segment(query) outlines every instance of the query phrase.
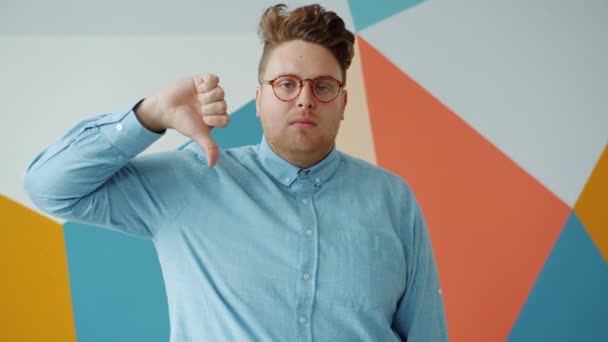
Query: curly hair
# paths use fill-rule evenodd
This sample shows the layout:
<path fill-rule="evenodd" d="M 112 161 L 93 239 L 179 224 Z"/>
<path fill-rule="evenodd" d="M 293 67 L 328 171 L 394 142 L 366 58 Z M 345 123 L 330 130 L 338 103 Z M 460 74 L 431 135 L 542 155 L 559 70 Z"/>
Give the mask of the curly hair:
<path fill-rule="evenodd" d="M 258 69 L 258 78 L 264 72 L 270 52 L 282 43 L 298 39 L 321 45 L 329 50 L 339 63 L 342 73 L 342 81 L 346 83 L 346 71 L 350 65 L 354 54 L 355 35 L 346 28 L 344 22 L 335 12 L 326 10 L 318 4 L 304 6 L 297 8 L 290 12 L 286 12 L 286 5 L 280 4 L 267 8 L 259 22 L 258 34 L 264 45 Z"/>

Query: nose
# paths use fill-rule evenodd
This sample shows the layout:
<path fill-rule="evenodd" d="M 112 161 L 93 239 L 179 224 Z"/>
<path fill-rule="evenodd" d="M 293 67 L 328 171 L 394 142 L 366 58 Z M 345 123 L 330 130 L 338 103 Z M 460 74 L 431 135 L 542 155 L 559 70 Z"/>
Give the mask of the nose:
<path fill-rule="evenodd" d="M 302 87 L 301 92 L 297 98 L 296 103 L 299 108 L 311 109 L 315 107 L 316 103 L 313 92 L 312 86 L 312 82 L 304 81 Z"/>

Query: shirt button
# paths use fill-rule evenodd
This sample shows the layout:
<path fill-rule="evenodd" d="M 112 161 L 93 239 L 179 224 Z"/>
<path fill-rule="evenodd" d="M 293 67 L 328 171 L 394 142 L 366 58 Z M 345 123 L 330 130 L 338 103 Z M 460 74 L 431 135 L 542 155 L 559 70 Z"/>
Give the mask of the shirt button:
<path fill-rule="evenodd" d="M 310 274 L 308 273 L 304 273 L 303 276 L 304 280 L 309 280 L 310 278 Z"/>
<path fill-rule="evenodd" d="M 307 229 L 306 231 L 306 235 L 311 236 L 312 236 L 313 232 L 312 229 Z"/>
<path fill-rule="evenodd" d="M 320 183 L 321 179 L 320 178 L 316 178 L 315 181 L 316 183 Z"/>
<path fill-rule="evenodd" d="M 115 127 L 117 131 L 121 131 L 123 129 L 123 125 L 119 123 L 115 125 Z"/>
<path fill-rule="evenodd" d="M 290 179 L 291 178 L 284 178 L 284 182 L 287 183 L 289 183 Z"/>
<path fill-rule="evenodd" d="M 299 323 L 302 324 L 306 323 L 306 318 L 303 316 L 302 315 L 299 319 Z"/>
<path fill-rule="evenodd" d="M 308 202 L 308 201 L 306 198 L 302 200 L 302 202 L 303 204 L 307 204 Z"/>

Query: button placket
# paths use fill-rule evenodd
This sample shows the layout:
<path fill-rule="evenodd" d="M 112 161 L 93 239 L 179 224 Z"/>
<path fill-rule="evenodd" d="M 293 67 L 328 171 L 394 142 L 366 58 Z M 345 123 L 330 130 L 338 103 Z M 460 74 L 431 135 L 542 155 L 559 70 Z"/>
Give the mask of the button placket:
<path fill-rule="evenodd" d="M 300 249 L 299 278 L 296 285 L 296 323 L 297 321 L 296 335 L 298 341 L 311 341 L 312 337 L 312 329 L 310 321 L 314 299 L 316 285 L 314 279 L 316 268 L 318 255 L 317 244 L 317 234 L 313 234 L 313 229 L 316 229 L 316 220 L 314 208 L 314 193 L 315 187 L 313 181 L 303 174 L 300 174 L 297 180 L 299 184 L 299 192 L 297 196 L 301 220 L 302 230 L 300 241 Z"/>

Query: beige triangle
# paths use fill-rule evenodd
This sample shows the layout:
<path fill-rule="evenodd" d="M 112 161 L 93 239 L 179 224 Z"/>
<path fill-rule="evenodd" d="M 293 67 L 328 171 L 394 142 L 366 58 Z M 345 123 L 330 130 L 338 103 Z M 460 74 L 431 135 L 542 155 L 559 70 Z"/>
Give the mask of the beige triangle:
<path fill-rule="evenodd" d="M 366 96 L 359 49 L 357 44 L 355 44 L 355 55 L 347 74 L 347 83 L 346 88 L 348 92 L 348 101 L 345 112 L 345 117 L 341 124 L 340 130 L 336 139 L 336 145 L 339 150 L 355 157 L 362 159 L 376 165 L 376 158 Z"/>

